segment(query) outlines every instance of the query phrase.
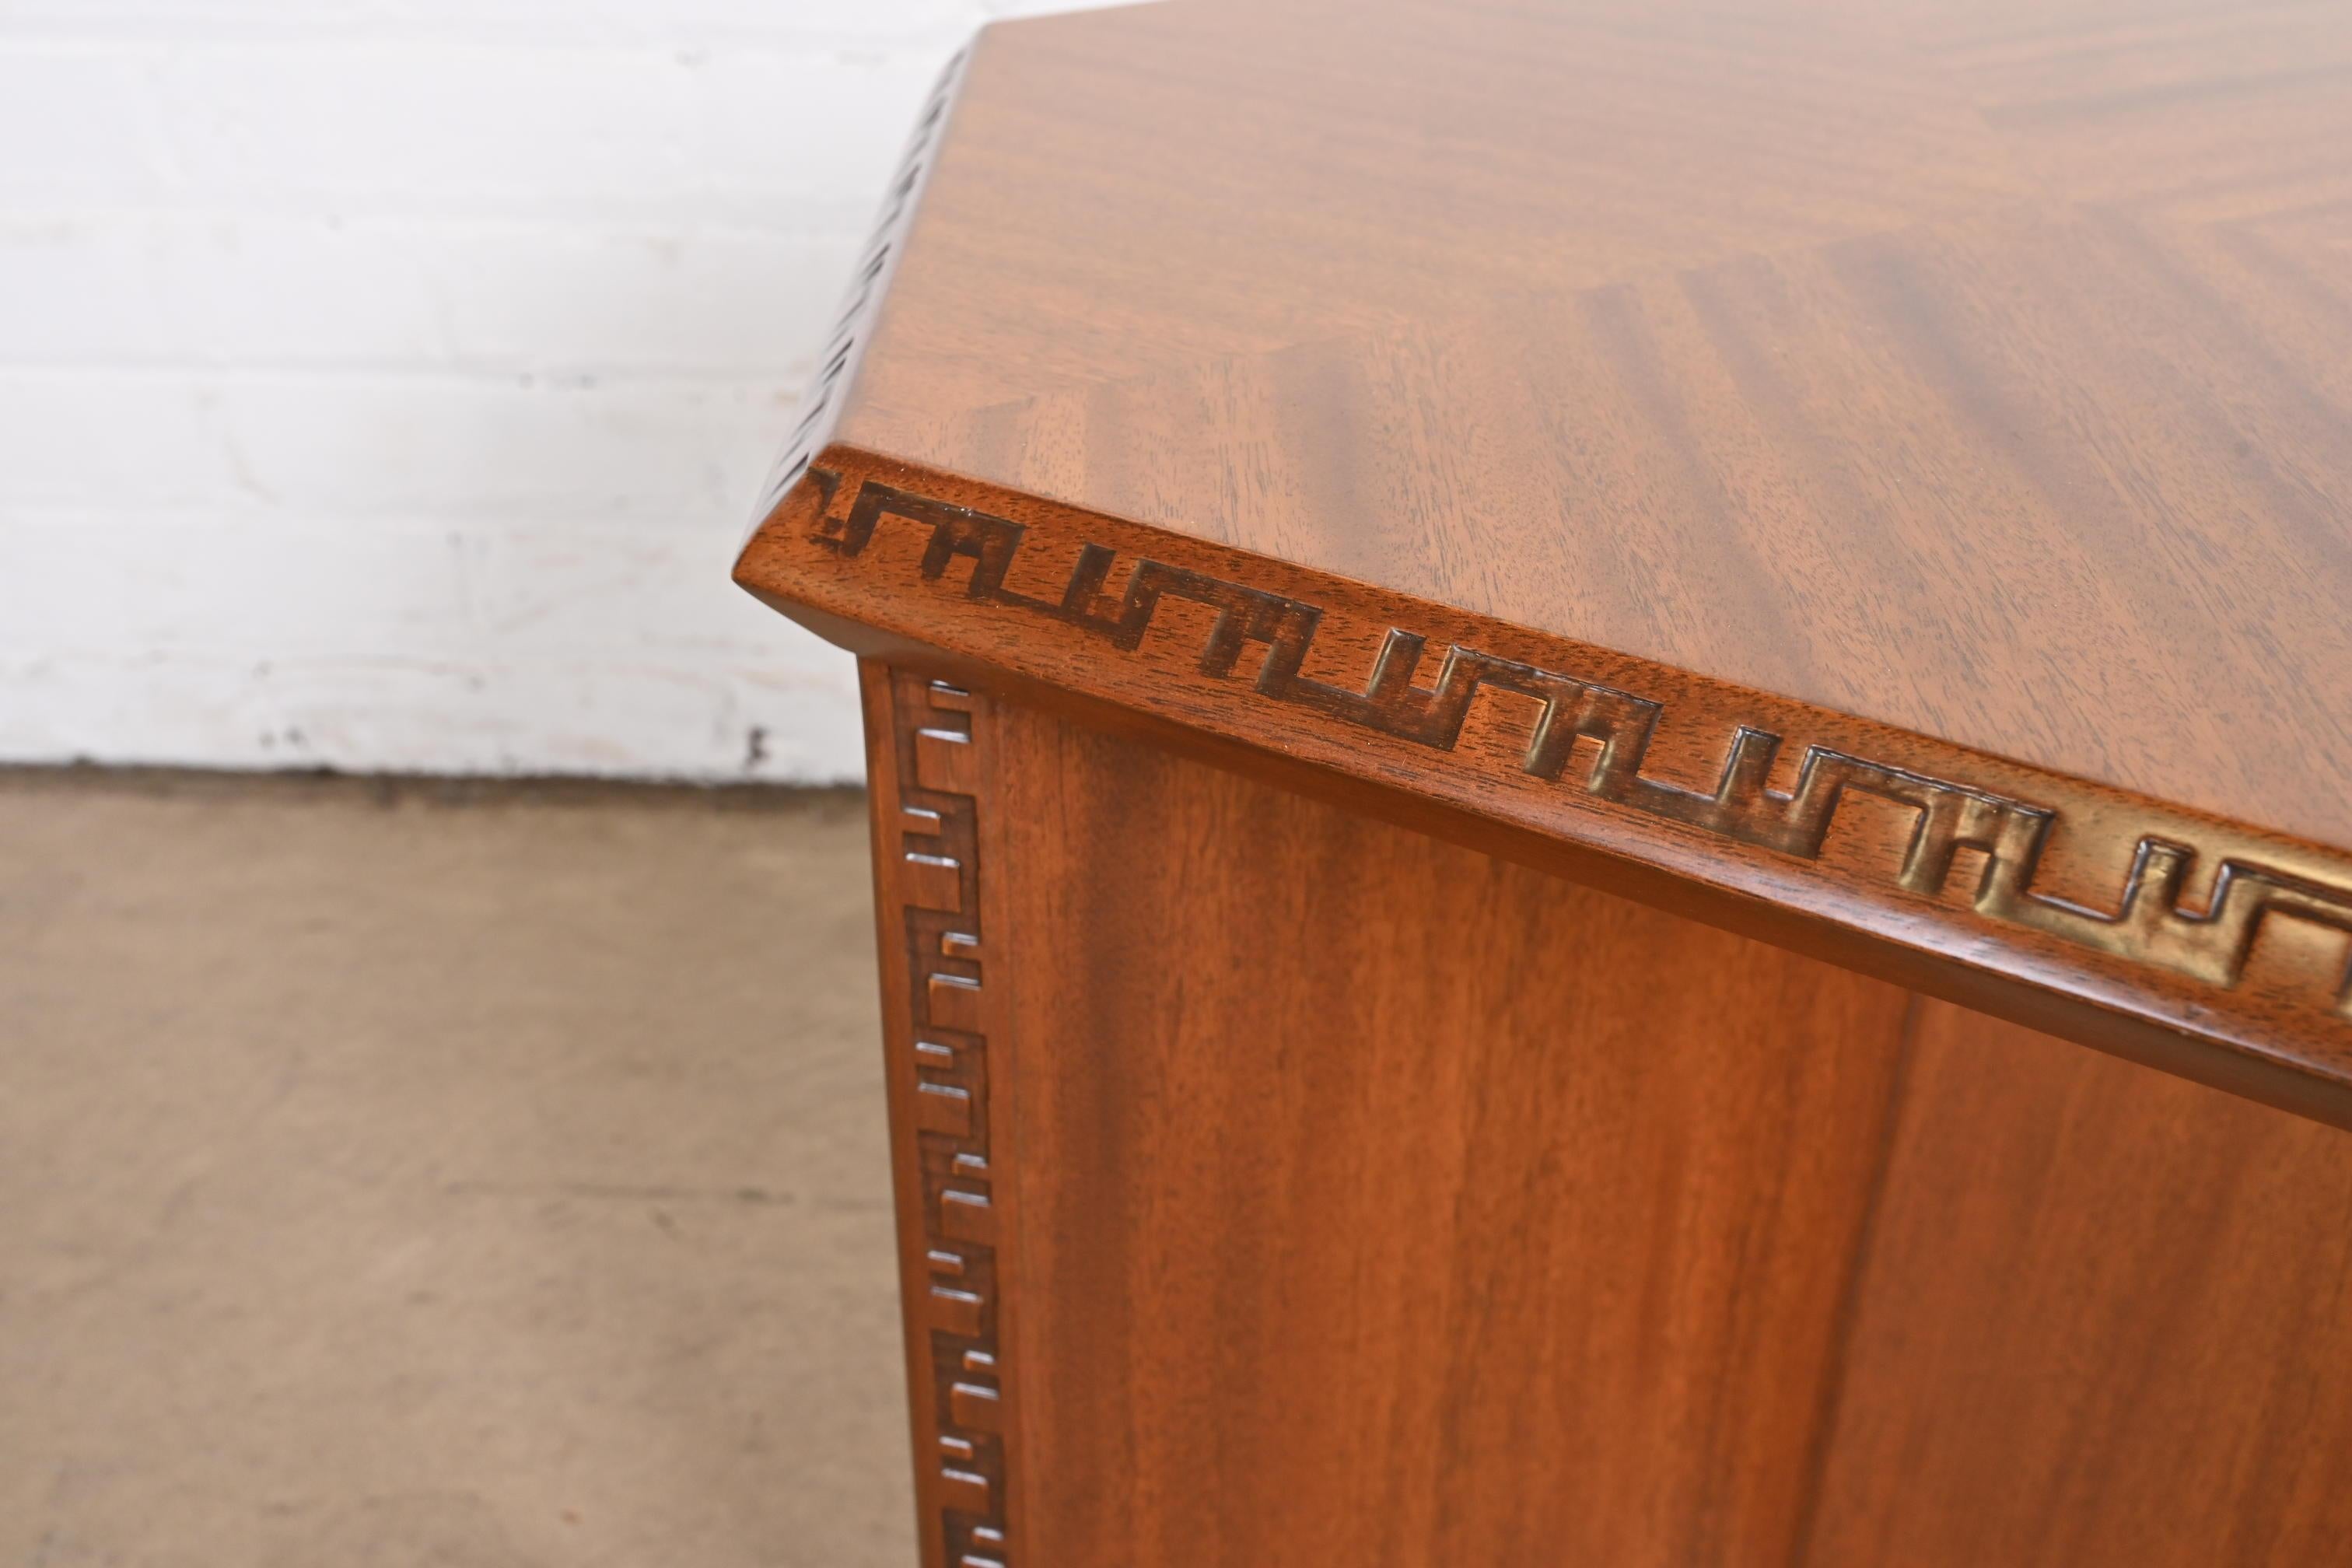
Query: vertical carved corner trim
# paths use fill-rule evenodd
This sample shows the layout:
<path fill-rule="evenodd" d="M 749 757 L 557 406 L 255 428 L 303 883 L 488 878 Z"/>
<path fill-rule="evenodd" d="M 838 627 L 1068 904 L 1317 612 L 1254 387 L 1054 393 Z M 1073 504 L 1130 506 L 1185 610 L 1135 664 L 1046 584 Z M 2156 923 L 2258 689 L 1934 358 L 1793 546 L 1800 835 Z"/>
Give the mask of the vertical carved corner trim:
<path fill-rule="evenodd" d="M 896 1110 L 900 1140 L 911 1141 L 919 1194 L 921 1268 L 908 1279 L 909 1311 L 929 1353 L 917 1359 L 915 1397 L 927 1405 L 933 1452 L 917 1456 L 926 1519 L 947 1568 L 1013 1568 L 1008 1504 L 1008 1437 L 1003 1418 L 1008 1374 L 1002 1331 L 1007 1282 L 1000 1260 L 1005 1241 L 997 1154 L 985 994 L 990 964 L 981 904 L 980 783 L 974 730 L 981 705 L 958 687 L 891 675 L 889 717 L 896 763 L 898 820 L 886 827 L 885 852 L 894 857 L 883 892 L 897 904 L 895 927 L 904 947 L 908 1028 L 899 1037 L 913 1058 L 892 1079 L 908 1089 Z"/>

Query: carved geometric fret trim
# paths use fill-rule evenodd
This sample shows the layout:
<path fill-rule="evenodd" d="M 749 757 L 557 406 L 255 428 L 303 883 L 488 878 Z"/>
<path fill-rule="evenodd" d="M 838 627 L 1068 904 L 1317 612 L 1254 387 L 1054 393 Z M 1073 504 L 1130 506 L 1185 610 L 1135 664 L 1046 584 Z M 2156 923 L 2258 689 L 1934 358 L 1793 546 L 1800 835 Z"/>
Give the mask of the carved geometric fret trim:
<path fill-rule="evenodd" d="M 1002 1416 L 1006 1373 L 999 1327 L 1003 1300 L 996 1182 L 991 1129 L 989 1046 L 980 1005 L 984 975 L 971 697 L 950 684 L 932 682 L 912 701 L 894 681 L 893 714 L 901 814 L 897 889 L 908 963 L 915 1091 L 908 1115 L 919 1150 L 926 1258 L 920 1307 L 928 1324 L 929 1401 L 940 1451 L 920 1462 L 936 1465 L 937 1529 L 950 1568 L 1009 1568 L 1006 1443 Z"/>
<path fill-rule="evenodd" d="M 930 169 L 934 148 L 947 119 L 970 49 L 959 50 L 940 70 L 910 136 L 835 319 L 834 331 L 818 355 L 817 367 L 803 392 L 795 418 L 754 516 L 755 528 L 806 469 L 834 423 L 840 398 L 863 347 L 864 337 L 904 244 L 905 232 Z"/>
<path fill-rule="evenodd" d="M 865 552 L 886 516 L 929 530 L 919 574 L 937 581 L 958 558 L 971 563 L 966 597 L 1077 628 L 1112 648 L 1135 653 L 1164 601 L 1187 600 L 1214 612 L 1196 664 L 1201 676 L 1231 680 L 1251 644 L 1265 650 L 1251 687 L 1261 697 L 1444 752 L 1456 747 L 1475 696 L 1484 688 L 1513 692 L 1539 703 L 1518 761 L 1526 774 L 1614 805 L 1802 860 L 1819 859 L 1841 801 L 1856 791 L 1911 808 L 1916 821 L 1894 885 L 1930 900 L 1943 892 L 1963 848 L 1984 857 L 1968 902 L 1979 916 L 2228 989 L 2239 981 L 2260 922 L 2276 915 L 2352 933 L 2352 883 L 2299 875 L 2240 856 L 2224 858 L 2205 908 L 2188 907 L 2182 891 L 2197 847 L 2150 833 L 2139 837 L 2113 913 L 2032 889 L 2057 809 L 1818 745 L 1806 748 L 1791 791 L 1769 787 L 1781 737 L 1758 726 L 1738 725 L 1714 788 L 1693 790 L 1643 772 L 1663 703 L 1574 675 L 1449 643 L 1439 655 L 1433 685 L 1415 684 L 1431 651 L 1423 635 L 1391 626 L 1362 691 L 1301 673 L 1325 613 L 1318 605 L 1150 558 L 1131 558 L 1116 585 L 1112 547 L 1085 542 L 1059 595 L 1038 597 L 1006 585 L 1025 525 L 869 480 L 861 484 L 845 517 L 835 515 L 836 474 L 814 475 L 824 494 L 811 539 L 846 559 Z M 2352 970 L 2332 977 L 2334 1015 L 2352 1020 Z"/>

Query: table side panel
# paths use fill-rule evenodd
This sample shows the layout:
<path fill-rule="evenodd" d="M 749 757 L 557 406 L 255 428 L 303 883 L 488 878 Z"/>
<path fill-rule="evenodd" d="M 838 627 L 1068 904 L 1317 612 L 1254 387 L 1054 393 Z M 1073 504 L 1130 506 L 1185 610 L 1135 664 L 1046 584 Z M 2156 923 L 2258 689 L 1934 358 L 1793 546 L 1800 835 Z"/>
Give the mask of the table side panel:
<path fill-rule="evenodd" d="M 1893 1153 L 1862 1280 L 1810 1563 L 1821 1568 L 1901 1563 L 1912 1568 L 2198 1568 L 2352 1562 L 2352 1136 L 1942 1004 L 1923 1006 Z"/>
<path fill-rule="evenodd" d="M 920 1507 L 928 1568 L 1053 1563 L 1496 1563 L 2156 1565 L 2336 1561 L 2352 1547 L 2352 1137 L 2326 1127 L 1006 700 L 867 664 L 885 989 Z"/>
<path fill-rule="evenodd" d="M 1005 702 L 996 707 L 983 858 L 1002 880 L 1017 1056 L 1020 1328 L 1011 1353 L 1027 1394 L 1019 1461 L 1026 1563 L 1155 1564 L 1780 1562 L 1802 1512 L 1841 1301 L 1883 1152 L 1907 997 L 1893 987 Z"/>

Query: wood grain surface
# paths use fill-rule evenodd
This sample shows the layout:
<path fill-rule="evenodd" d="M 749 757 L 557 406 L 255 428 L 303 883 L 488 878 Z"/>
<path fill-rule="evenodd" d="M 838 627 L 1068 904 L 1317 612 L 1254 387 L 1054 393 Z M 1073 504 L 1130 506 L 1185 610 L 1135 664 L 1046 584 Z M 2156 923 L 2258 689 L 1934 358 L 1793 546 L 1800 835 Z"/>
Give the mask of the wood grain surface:
<path fill-rule="evenodd" d="M 861 450 L 1108 512 L 2294 835 L 2352 843 L 2352 16 L 2343 5 L 2104 0 L 1622 0 L 1545 7 L 1502 0 L 1173 0 L 993 27 L 982 37 L 834 440 Z"/>
<path fill-rule="evenodd" d="M 1010 951 L 1013 1133 L 1005 1178 L 1018 1187 L 1021 1318 L 1012 1355 L 1025 1394 L 1017 1468 L 1024 1533 L 1012 1564 L 1121 1564 L 1727 1563 L 1776 1561 L 1800 1517 L 1840 1300 L 1880 1159 L 1906 998 L 1899 990 L 1012 704 L 993 704 L 982 846 Z"/>
<path fill-rule="evenodd" d="M 1001 1165 L 1014 1135 L 1009 1113 L 1013 1056 L 1001 910 L 1002 876 L 983 876 L 983 812 L 1003 809 L 1003 795 L 990 784 L 996 739 L 990 701 L 948 684 L 866 662 L 859 669 L 867 744 L 878 952 L 919 1531 L 926 1568 L 980 1568 L 1030 1559 L 1018 1552 L 1011 1459 L 1020 1407 L 1012 1339 L 1017 1271 L 1010 1267 L 1018 1204 Z"/>
<path fill-rule="evenodd" d="M 885 994 L 927 1563 L 1100 1563 L 1160 1568 L 1297 1563 L 1724 1565 L 2306 1564 L 2352 1552 L 2351 1136 L 1416 833 L 1024 703 L 868 665 Z M 984 1199 L 985 1220 L 949 1217 L 953 1190 Z M 952 1111 L 925 1102 L 925 1084 L 966 1091 Z"/>
<path fill-rule="evenodd" d="M 2188 4 L 1578 5 L 1171 2 L 991 28 L 929 101 L 738 580 L 833 637 L 877 657 L 915 646 L 1397 793 L 1434 830 L 1492 829 L 1552 867 L 2309 1113 L 2352 1123 L 2352 384 L 2351 10 Z"/>
<path fill-rule="evenodd" d="M 1808 1562 L 1934 1568 L 2123 1568 L 2322 1564 L 2352 1561 L 2352 1138 L 1946 1005 L 1924 1005 L 1861 1282 Z"/>
<path fill-rule="evenodd" d="M 1042 701 L 1165 715 L 1179 742 L 1208 737 L 1257 749 L 1283 782 L 1312 788 L 1330 774 L 1359 784 L 1367 809 L 2071 1037 L 2326 1120 L 2352 1123 L 2352 857 L 1621 656 L 1100 515 L 1026 500 L 1006 518 L 978 510 L 982 487 L 898 464 L 814 467 L 745 552 L 738 575 L 763 597 L 849 645 L 885 658 L 929 642 L 972 659 L 983 683 L 1018 679 Z"/>
<path fill-rule="evenodd" d="M 2284 1565 L 2352 1561 L 2352 7 L 2193 0 L 1179 0 L 990 28 L 929 100 L 737 579 L 864 656 L 918 1486 L 930 1568 L 1294 1563 Z"/>

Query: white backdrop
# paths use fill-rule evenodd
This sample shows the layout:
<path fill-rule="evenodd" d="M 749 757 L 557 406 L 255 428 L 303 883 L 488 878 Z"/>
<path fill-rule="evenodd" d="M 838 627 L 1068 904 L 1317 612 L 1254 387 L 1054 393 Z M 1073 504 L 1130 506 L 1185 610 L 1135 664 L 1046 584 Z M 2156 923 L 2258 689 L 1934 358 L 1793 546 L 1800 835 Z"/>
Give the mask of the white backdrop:
<path fill-rule="evenodd" d="M 1053 0 L 0 0 L 0 759 L 831 781 L 860 771 L 850 662 L 755 605 L 725 580 L 734 547 L 921 95 L 944 58 L 985 18 L 1069 7 Z"/>

